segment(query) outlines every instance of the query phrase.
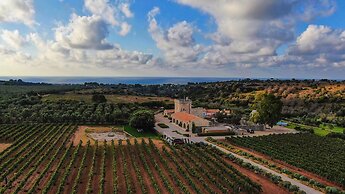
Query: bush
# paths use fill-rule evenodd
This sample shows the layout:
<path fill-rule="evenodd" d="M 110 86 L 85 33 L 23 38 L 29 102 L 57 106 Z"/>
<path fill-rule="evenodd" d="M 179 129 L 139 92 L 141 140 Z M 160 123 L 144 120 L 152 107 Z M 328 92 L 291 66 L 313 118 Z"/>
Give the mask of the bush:
<path fill-rule="evenodd" d="M 196 135 L 201 136 L 226 136 L 235 135 L 235 132 L 231 131 L 230 132 L 220 133 L 199 133 Z"/>
<path fill-rule="evenodd" d="M 299 191 L 299 187 L 295 185 L 292 185 L 288 188 L 290 192 L 295 192 Z"/>
<path fill-rule="evenodd" d="M 99 103 L 103 103 L 107 102 L 107 100 L 104 95 L 100 94 L 95 94 L 93 95 L 92 96 L 92 102 Z"/>
<path fill-rule="evenodd" d="M 169 126 L 163 123 L 159 123 L 158 126 L 162 128 L 169 128 Z"/>
<path fill-rule="evenodd" d="M 327 194 L 337 194 L 341 192 L 336 188 L 334 187 L 328 187 L 330 186 L 326 187 L 326 190 Z"/>
<path fill-rule="evenodd" d="M 291 185 L 291 182 L 287 181 L 284 181 L 279 184 L 285 188 L 289 189 Z"/>

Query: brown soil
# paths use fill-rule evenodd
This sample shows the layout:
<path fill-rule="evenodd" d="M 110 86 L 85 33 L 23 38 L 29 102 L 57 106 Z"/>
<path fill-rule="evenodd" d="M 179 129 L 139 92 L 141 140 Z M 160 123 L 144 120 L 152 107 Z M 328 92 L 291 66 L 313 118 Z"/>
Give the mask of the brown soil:
<path fill-rule="evenodd" d="M 234 167 L 243 174 L 250 178 L 253 181 L 261 185 L 262 187 L 263 192 L 261 193 L 268 194 L 287 194 L 289 193 L 286 189 L 282 188 L 277 185 L 273 183 L 265 177 L 261 175 L 255 173 L 249 170 L 244 168 L 229 160 L 225 159 L 225 161 L 232 165 Z"/>
<path fill-rule="evenodd" d="M 198 167 L 194 170 L 197 171 L 199 174 L 211 189 L 211 190 L 216 192 L 217 193 L 221 193 L 221 192 L 215 184 L 210 180 L 209 176 L 213 176 L 209 174 L 206 175 L 201 172 L 202 171 L 210 172 L 209 171 L 205 169 L 208 169 L 204 163 L 203 165 L 203 162 L 195 158 L 195 160 L 199 162 L 202 166 L 199 170 L 199 167 Z M 181 156 L 180 155 L 180 160 L 182 165 L 184 161 L 185 162 L 188 163 L 193 169 L 194 165 L 187 157 Z M 200 184 L 198 185 L 201 190 L 203 190 L 202 185 L 203 184 Z M 184 167 L 187 172 L 188 172 L 188 170 L 185 165 Z M 191 173 L 190 176 L 192 177 Z M 210 170 L 212 170 L 211 168 Z"/>
<path fill-rule="evenodd" d="M 181 175 L 177 169 L 176 165 L 171 160 L 168 160 L 170 159 L 163 154 L 165 153 L 162 153 L 164 157 L 167 161 L 169 161 L 168 164 L 169 168 L 173 169 L 173 170 L 180 181 L 182 181 L 184 185 L 188 188 L 189 193 L 190 193 L 194 194 L 195 192 L 192 187 L 191 187 L 186 179 Z M 178 188 L 177 184 L 176 187 Z"/>
<path fill-rule="evenodd" d="M 162 171 L 165 177 L 167 177 L 168 180 L 174 191 L 174 193 L 180 193 L 180 190 L 178 185 L 174 183 L 176 182 L 173 181 L 173 178 L 169 176 L 169 172 L 168 171 L 164 166 L 160 160 L 158 155 L 157 154 L 153 154 L 153 157 L 156 161 L 160 167 L 160 168 Z"/>
<path fill-rule="evenodd" d="M 79 126 L 75 133 L 72 135 L 71 139 L 73 143 L 74 146 L 77 146 L 81 140 L 83 142 L 82 145 L 85 146 L 86 146 L 87 142 L 90 140 L 91 145 L 94 145 L 95 142 L 90 138 L 87 137 L 85 131 L 85 130 L 90 127 L 87 126 Z"/>
<path fill-rule="evenodd" d="M 72 153 L 74 152 L 70 152 L 70 154 L 68 155 L 63 163 L 59 169 L 57 169 L 56 170 L 56 166 L 54 171 L 53 169 L 52 168 L 51 173 L 53 173 L 57 170 L 58 170 L 57 180 L 56 181 L 54 185 L 53 183 L 53 185 L 48 193 L 56 193 L 58 189 L 58 187 L 61 181 L 61 179 L 71 159 Z M 46 183 L 43 184 L 46 185 L 49 180 L 49 178 Z M 44 188 L 44 186 L 41 187 Z"/>
<path fill-rule="evenodd" d="M 134 193 L 141 193 L 141 186 L 135 170 L 133 166 L 132 165 L 132 160 L 134 159 L 136 160 L 138 156 L 132 156 L 128 149 L 131 149 L 132 146 L 126 146 L 124 151 L 127 163 L 127 169 L 129 173 L 131 182 L 133 189 Z"/>
<path fill-rule="evenodd" d="M 112 166 L 113 160 L 113 156 L 112 154 L 108 154 L 106 157 L 105 169 L 105 186 L 104 193 L 113 193 L 114 188 L 113 187 L 113 164 Z M 106 148 L 109 150 L 107 153 L 111 153 L 111 147 Z"/>
<path fill-rule="evenodd" d="M 62 193 L 68 194 L 72 193 L 73 186 L 78 173 L 78 171 L 80 167 L 83 155 L 86 150 L 84 149 L 80 149 L 78 155 L 80 156 L 77 156 L 72 166 L 71 171 L 68 177 L 67 178 L 65 185 L 64 192 Z"/>
<path fill-rule="evenodd" d="M 80 179 L 80 183 L 78 183 L 78 194 L 85 194 L 87 189 L 88 182 L 90 169 L 91 169 L 92 161 L 93 148 L 94 149 L 96 148 L 94 147 L 88 151 L 84 165 L 84 168 L 81 174 Z"/>
<path fill-rule="evenodd" d="M 127 192 L 126 187 L 126 186 L 123 170 L 122 156 L 120 150 L 115 148 L 115 150 L 117 158 L 116 157 L 117 161 L 116 160 L 117 164 L 117 177 L 118 179 L 117 178 L 118 189 L 118 193 L 125 193 Z M 123 149 L 125 148 L 120 148 Z"/>
<path fill-rule="evenodd" d="M 154 177 L 154 181 L 155 179 L 158 185 L 160 189 L 161 188 L 162 193 L 168 193 L 168 191 L 165 187 L 163 181 L 161 181 L 161 179 L 158 173 L 158 172 L 155 168 L 153 163 L 149 157 L 149 155 L 148 154 L 144 154 L 147 162 L 149 166 L 149 167 L 151 170 Z"/>
<path fill-rule="evenodd" d="M 12 145 L 13 144 L 7 143 L 0 143 L 0 154 L 2 152 Z"/>
<path fill-rule="evenodd" d="M 32 186 L 32 185 L 40 175 L 46 166 L 49 162 L 51 158 L 47 157 L 42 161 L 42 163 L 38 165 L 36 170 L 35 171 L 29 178 L 26 182 L 26 184 L 24 185 L 22 190 L 24 191 L 28 191 Z M 66 134 L 62 136 L 54 147 L 51 153 L 55 153 L 59 150 L 56 150 L 60 147 L 58 146 L 62 146 L 63 142 L 67 139 L 68 139 L 67 134 Z M 18 177 L 17 181 L 19 181 L 26 176 L 26 172 L 27 171 L 31 170 L 29 167 L 24 171 L 22 176 Z M 44 150 L 42 153 L 45 152 Z"/>
<path fill-rule="evenodd" d="M 315 174 L 304 170 L 302 169 L 291 165 L 279 160 L 271 158 L 271 157 L 259 152 L 253 150 L 248 148 L 246 148 L 232 144 L 231 145 L 237 149 L 244 151 L 253 155 L 256 157 L 265 159 L 271 163 L 273 163 L 278 166 L 282 168 L 288 169 L 289 171 L 300 174 L 310 179 L 313 179 L 323 184 L 327 185 L 341 189 L 341 186 Z M 229 143 L 228 141 L 224 140 L 224 142 Z"/>
<path fill-rule="evenodd" d="M 151 181 L 148 173 L 147 173 L 143 163 L 140 159 L 139 152 L 139 150 L 135 150 L 137 159 L 136 161 L 138 165 L 143 178 L 144 183 L 146 186 L 148 194 L 149 193 L 154 193 L 156 192 L 154 186 Z"/>
<path fill-rule="evenodd" d="M 60 161 L 60 159 L 65 151 L 64 149 L 63 151 L 59 153 L 56 159 L 57 160 L 54 160 L 52 164 L 51 169 L 50 169 L 47 171 L 46 176 L 44 176 L 40 182 L 37 187 L 38 190 L 42 190 L 47 183 L 51 177 L 51 176 L 56 170 L 57 166 Z"/>
<path fill-rule="evenodd" d="M 167 149 L 167 145 L 166 147 L 165 144 L 162 140 L 158 140 L 154 139 L 152 140 L 156 147 L 161 151 L 162 151 L 162 147 L 164 147 L 164 145 Z"/>
<path fill-rule="evenodd" d="M 96 154 L 96 158 L 93 177 L 92 184 L 92 189 L 93 193 L 99 193 L 100 188 L 101 170 L 102 159 L 103 145 L 99 145 Z"/>

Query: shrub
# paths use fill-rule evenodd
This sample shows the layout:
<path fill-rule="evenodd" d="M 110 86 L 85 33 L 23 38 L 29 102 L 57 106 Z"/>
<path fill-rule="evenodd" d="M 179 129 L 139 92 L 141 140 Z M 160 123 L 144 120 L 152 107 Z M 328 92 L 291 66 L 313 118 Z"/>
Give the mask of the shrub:
<path fill-rule="evenodd" d="M 299 191 L 299 187 L 295 185 L 292 185 L 288 188 L 290 192 L 295 192 Z"/>
<path fill-rule="evenodd" d="M 280 185 L 284 187 L 285 188 L 289 189 L 291 185 L 291 182 L 287 181 L 283 181 L 283 183 L 282 181 Z"/>
<path fill-rule="evenodd" d="M 330 186 L 326 187 L 326 193 L 329 194 L 335 194 L 340 193 L 338 189 L 334 187 L 328 187 Z"/>
<path fill-rule="evenodd" d="M 169 126 L 163 123 L 159 123 L 158 126 L 162 128 L 169 128 Z"/>

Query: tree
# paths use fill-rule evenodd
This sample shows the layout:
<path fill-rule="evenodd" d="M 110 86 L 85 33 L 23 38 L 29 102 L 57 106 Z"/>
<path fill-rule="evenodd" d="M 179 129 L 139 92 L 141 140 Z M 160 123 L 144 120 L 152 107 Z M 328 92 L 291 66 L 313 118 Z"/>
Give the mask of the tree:
<path fill-rule="evenodd" d="M 154 115 L 151 111 L 147 110 L 139 110 L 135 112 L 131 115 L 129 122 L 130 126 L 137 129 L 143 129 L 144 131 L 151 130 L 154 126 Z"/>
<path fill-rule="evenodd" d="M 104 95 L 100 94 L 94 94 L 92 97 L 92 101 L 96 103 L 103 103 L 107 102 L 107 101 Z"/>
<path fill-rule="evenodd" d="M 254 118 L 256 119 L 257 123 L 268 125 L 272 127 L 281 119 L 281 115 L 282 109 L 283 104 L 279 97 L 274 96 L 276 95 L 266 93 L 256 97 L 255 104 L 253 105 L 253 109 L 257 111 L 258 115 L 254 116 L 258 118 Z"/>

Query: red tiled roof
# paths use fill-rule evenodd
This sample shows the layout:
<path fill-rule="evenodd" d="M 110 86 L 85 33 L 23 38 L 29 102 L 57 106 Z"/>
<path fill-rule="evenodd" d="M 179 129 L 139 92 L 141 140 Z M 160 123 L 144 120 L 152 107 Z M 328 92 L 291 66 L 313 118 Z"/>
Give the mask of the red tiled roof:
<path fill-rule="evenodd" d="M 174 118 L 180 121 L 184 121 L 187 122 L 200 119 L 203 119 L 194 115 L 183 112 L 178 112 L 173 114 L 172 113 L 172 118 Z"/>

